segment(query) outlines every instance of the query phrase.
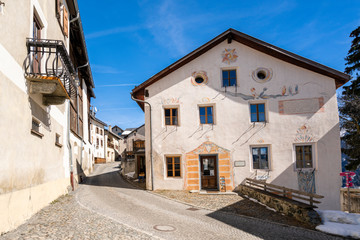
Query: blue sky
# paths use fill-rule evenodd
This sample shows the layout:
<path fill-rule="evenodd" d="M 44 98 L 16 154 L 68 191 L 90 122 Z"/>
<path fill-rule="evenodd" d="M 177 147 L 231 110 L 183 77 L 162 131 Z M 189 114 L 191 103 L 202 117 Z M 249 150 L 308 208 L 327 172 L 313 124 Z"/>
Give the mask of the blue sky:
<path fill-rule="evenodd" d="M 232 28 L 297 54 L 338 70 L 343 71 L 345 67 L 344 59 L 350 47 L 351 41 L 348 34 L 360 24 L 360 4 L 354 0 L 294 1 L 290 0 L 284 1 L 273 0 L 269 1 L 257 1 L 229 0 L 225 1 L 157 0 L 106 0 L 102 1 L 88 0 L 78 0 L 95 86 L 96 99 L 92 99 L 92 105 L 96 106 L 98 110 L 96 117 L 113 126 L 118 124 L 121 128 L 136 127 L 144 123 L 144 116 L 142 111 L 135 102 L 131 100 L 130 93 L 134 86 L 138 85 L 177 60 L 226 30 Z"/>

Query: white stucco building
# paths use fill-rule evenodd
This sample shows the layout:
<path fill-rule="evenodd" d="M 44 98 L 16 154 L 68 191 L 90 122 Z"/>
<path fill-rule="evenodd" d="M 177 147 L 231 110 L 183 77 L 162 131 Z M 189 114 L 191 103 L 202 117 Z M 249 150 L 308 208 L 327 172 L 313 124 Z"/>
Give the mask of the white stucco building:
<path fill-rule="evenodd" d="M 90 126 L 91 140 L 92 144 L 94 153 L 94 163 L 102 163 L 106 162 L 105 147 L 106 149 L 105 129 L 104 127 L 108 125 L 104 122 L 98 119 L 94 116 L 90 114 L 91 122 L 91 128 Z"/>
<path fill-rule="evenodd" d="M 229 29 L 155 75 L 134 89 L 132 93 L 133 97 L 147 102 L 138 102 L 145 112 L 146 140 L 146 173 L 147 189 L 177 189 L 198 190 L 207 189 L 231 191 L 246 178 L 263 179 L 270 183 L 319 194 L 325 196 L 319 208 L 339 209 L 339 198 L 341 163 L 339 131 L 339 122 L 336 89 L 349 80 L 349 76 L 345 74 L 294 54 L 234 30 Z"/>
<path fill-rule="evenodd" d="M 0 106 L 1 110 L 0 127 L 3 136 L 0 140 L 0 151 L 1 155 L 0 164 L 0 233 L 8 231 L 18 226 L 39 210 L 61 195 L 74 188 L 84 175 L 91 171 L 92 167 L 91 158 L 92 152 L 89 135 L 88 111 L 91 97 L 95 97 L 93 90 L 94 86 L 91 74 L 77 1 L 73 0 L 14 0 L 5 2 L 0 13 Z"/>

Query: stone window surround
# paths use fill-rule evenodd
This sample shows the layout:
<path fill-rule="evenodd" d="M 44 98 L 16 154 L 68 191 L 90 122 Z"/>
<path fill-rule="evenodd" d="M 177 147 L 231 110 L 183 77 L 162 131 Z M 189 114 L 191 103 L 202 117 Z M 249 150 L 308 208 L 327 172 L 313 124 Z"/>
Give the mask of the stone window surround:
<path fill-rule="evenodd" d="M 303 169 L 306 170 L 316 170 L 317 168 L 317 146 L 316 142 L 303 142 L 299 143 L 293 143 L 292 150 L 293 165 L 294 171 L 298 171 Z M 304 146 L 306 145 L 311 145 L 312 147 L 312 168 L 297 168 L 296 165 L 296 146 Z"/>
<path fill-rule="evenodd" d="M 183 179 L 183 175 L 184 169 L 183 165 L 184 163 L 182 154 L 165 154 L 163 155 L 164 173 L 163 171 L 164 180 L 181 179 Z M 179 157 L 180 159 L 180 176 L 167 176 L 167 157 Z"/>
<path fill-rule="evenodd" d="M 237 66 L 229 66 L 227 67 L 221 67 L 219 70 L 219 78 L 220 80 L 218 84 L 219 84 L 219 89 L 221 89 L 225 90 L 225 88 L 232 88 L 239 87 L 239 67 Z M 223 70 L 235 70 L 236 72 L 236 85 L 234 86 L 223 86 L 223 76 L 222 74 Z"/>
<path fill-rule="evenodd" d="M 253 144 L 249 145 L 249 162 L 250 172 L 253 173 L 257 171 L 264 172 L 272 171 L 272 153 L 271 144 Z M 268 149 L 268 169 L 254 169 L 253 166 L 253 159 L 252 150 L 253 148 L 257 148 L 259 147 L 267 147 Z"/>
<path fill-rule="evenodd" d="M 172 105 L 162 105 L 162 114 L 161 112 L 162 126 L 163 128 L 172 127 L 180 127 L 181 125 L 181 120 L 180 105 L 176 104 Z M 170 108 L 176 108 L 177 110 L 177 125 L 166 125 L 165 122 L 165 109 L 169 109 Z"/>
<path fill-rule="evenodd" d="M 269 102 L 266 100 L 251 100 L 249 101 L 248 102 L 248 106 L 249 112 L 248 117 L 249 115 L 249 123 L 252 124 L 262 124 L 271 122 L 269 120 Z M 253 104 L 264 104 L 265 108 L 265 121 L 263 122 L 252 122 L 251 119 L 251 105 Z"/>
<path fill-rule="evenodd" d="M 214 103 L 204 103 L 202 104 L 198 104 L 197 106 L 198 122 L 199 126 L 208 125 L 215 125 L 217 124 L 216 115 L 216 104 Z M 213 114 L 213 123 L 206 123 L 202 124 L 200 121 L 200 107 L 212 107 L 213 109 L 212 108 Z"/>

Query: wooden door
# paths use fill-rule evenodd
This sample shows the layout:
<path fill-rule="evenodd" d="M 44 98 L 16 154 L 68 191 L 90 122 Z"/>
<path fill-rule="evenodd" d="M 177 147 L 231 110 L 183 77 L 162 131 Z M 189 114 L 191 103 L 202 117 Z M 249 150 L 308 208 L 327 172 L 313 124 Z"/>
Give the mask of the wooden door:
<path fill-rule="evenodd" d="M 216 156 L 200 156 L 201 174 L 201 188 L 204 189 L 218 189 L 217 171 L 217 167 Z"/>

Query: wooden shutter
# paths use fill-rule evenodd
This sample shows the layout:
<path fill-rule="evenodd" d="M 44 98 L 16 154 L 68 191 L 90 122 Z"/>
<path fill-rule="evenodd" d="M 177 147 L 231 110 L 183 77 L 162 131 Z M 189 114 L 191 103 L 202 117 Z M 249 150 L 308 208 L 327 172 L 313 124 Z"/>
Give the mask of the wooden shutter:
<path fill-rule="evenodd" d="M 65 36 L 68 37 L 68 13 L 66 8 L 65 7 L 64 5 L 63 12 L 63 31 Z"/>
<path fill-rule="evenodd" d="M 57 19 L 60 19 L 61 13 L 61 0 L 56 0 L 56 15 Z"/>

